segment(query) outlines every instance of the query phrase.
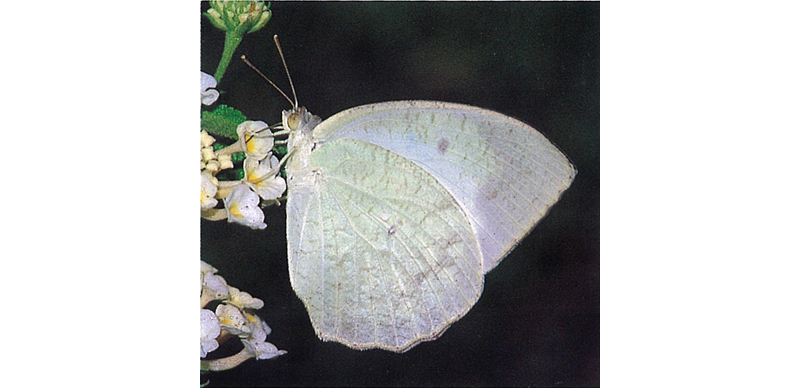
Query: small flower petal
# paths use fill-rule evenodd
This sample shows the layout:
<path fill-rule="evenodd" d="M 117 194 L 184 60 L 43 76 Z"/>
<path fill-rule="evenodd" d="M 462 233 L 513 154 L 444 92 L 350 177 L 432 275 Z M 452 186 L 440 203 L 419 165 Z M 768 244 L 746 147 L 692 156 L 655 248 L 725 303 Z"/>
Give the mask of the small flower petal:
<path fill-rule="evenodd" d="M 223 300 L 228 298 L 229 294 L 227 284 L 223 278 L 210 272 L 206 272 L 202 278 L 201 293 L 201 307 L 214 300 Z"/>
<path fill-rule="evenodd" d="M 216 339 L 220 335 L 221 331 L 218 318 L 213 311 L 206 309 L 201 309 L 200 318 L 200 330 L 201 358 L 205 357 L 210 352 L 215 350 L 220 346 Z"/>
<path fill-rule="evenodd" d="M 217 84 L 216 80 L 211 75 L 201 72 L 201 103 L 205 105 L 211 105 L 217 100 L 219 96 L 219 92 L 213 89 Z"/>
<path fill-rule="evenodd" d="M 201 210 L 208 209 L 212 208 L 216 206 L 218 201 L 214 197 L 216 194 L 218 189 L 209 175 L 209 174 L 201 172 Z"/>
<path fill-rule="evenodd" d="M 285 192 L 287 187 L 285 179 L 277 175 L 278 171 L 276 168 L 279 162 L 276 156 L 271 156 L 270 158 L 259 161 L 252 158 L 246 158 L 244 164 L 245 178 L 251 187 L 259 196 L 265 200 L 270 200 L 279 198 Z"/>
<path fill-rule="evenodd" d="M 271 329 L 267 324 L 267 323 L 262 321 L 262 327 L 265 332 L 266 336 L 267 335 L 271 334 Z"/>
<path fill-rule="evenodd" d="M 259 309 L 264 306 L 264 302 L 262 300 L 253 297 L 248 293 L 231 286 L 228 286 L 228 290 L 230 295 L 229 299 L 231 303 L 241 308 Z"/>
<path fill-rule="evenodd" d="M 249 335 L 252 331 L 252 327 L 249 321 L 237 306 L 227 304 L 223 303 L 216 307 L 216 315 L 220 322 L 220 326 L 234 335 Z"/>
<path fill-rule="evenodd" d="M 278 350 L 276 346 L 266 341 L 268 333 L 261 324 L 260 318 L 258 321 L 251 323 L 251 332 L 249 336 L 241 338 L 246 349 L 256 356 L 257 359 L 270 359 L 288 353 L 284 350 Z"/>
<path fill-rule="evenodd" d="M 261 160 L 270 155 L 274 144 L 274 139 L 268 125 L 262 121 L 245 121 L 237 126 L 237 133 L 239 138 L 239 142 L 243 142 L 242 147 L 245 151 L 247 155 L 255 158 Z"/>
<path fill-rule="evenodd" d="M 271 359 L 287 353 L 287 351 L 283 350 L 278 350 L 276 346 L 268 342 L 248 342 L 242 341 L 250 350 L 256 354 L 256 359 L 262 360 L 267 359 Z"/>
<path fill-rule="evenodd" d="M 255 229 L 263 229 L 267 226 L 264 222 L 265 215 L 258 205 L 260 201 L 259 196 L 246 185 L 240 184 L 236 184 L 230 191 L 224 201 L 226 209 L 228 213 L 228 221 L 240 223 Z"/>
<path fill-rule="evenodd" d="M 211 75 L 203 72 L 201 70 L 201 93 L 207 90 L 207 89 L 216 87 L 217 83 L 215 78 Z"/>

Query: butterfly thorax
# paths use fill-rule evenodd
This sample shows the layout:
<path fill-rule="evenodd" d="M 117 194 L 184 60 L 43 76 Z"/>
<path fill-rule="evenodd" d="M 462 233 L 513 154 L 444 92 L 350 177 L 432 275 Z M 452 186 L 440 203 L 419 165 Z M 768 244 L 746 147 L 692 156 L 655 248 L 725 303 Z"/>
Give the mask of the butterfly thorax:
<path fill-rule="evenodd" d="M 288 149 L 291 154 L 286 166 L 286 170 L 289 186 L 301 186 L 313 184 L 314 173 L 311 169 L 309 162 L 310 155 L 316 144 L 312 135 L 313 129 L 320 123 L 321 118 L 310 113 L 303 107 L 287 111 L 283 111 L 283 127 L 291 130 L 288 139 Z"/>

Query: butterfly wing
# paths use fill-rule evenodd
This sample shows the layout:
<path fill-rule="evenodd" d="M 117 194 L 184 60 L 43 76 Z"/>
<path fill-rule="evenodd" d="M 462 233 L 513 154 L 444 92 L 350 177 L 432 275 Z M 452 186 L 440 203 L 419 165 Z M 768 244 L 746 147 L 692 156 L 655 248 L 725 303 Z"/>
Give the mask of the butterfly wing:
<path fill-rule="evenodd" d="M 538 131 L 523 122 L 492 111 L 465 105 L 431 101 L 393 101 L 361 106 L 343 111 L 324 121 L 313 132 L 315 141 L 322 144 L 340 139 L 358 139 L 391 151 L 416 164 L 427 172 L 454 197 L 471 222 L 481 250 L 483 273 L 491 270 L 523 239 L 569 186 L 574 178 L 576 171 L 564 154 Z"/>
<path fill-rule="evenodd" d="M 386 149 L 358 139 L 337 139 L 318 146 L 310 155 L 308 164 L 313 172 L 312 184 L 294 185 L 290 179 L 287 206 L 287 234 L 290 276 L 293 288 L 305 305 L 318 336 L 324 340 L 335 340 L 357 349 L 378 348 L 401 352 L 420 342 L 437 338 L 448 326 L 466 313 L 478 299 L 483 287 L 483 275 L 480 250 L 468 216 L 454 198 L 432 175 L 410 160 Z"/>

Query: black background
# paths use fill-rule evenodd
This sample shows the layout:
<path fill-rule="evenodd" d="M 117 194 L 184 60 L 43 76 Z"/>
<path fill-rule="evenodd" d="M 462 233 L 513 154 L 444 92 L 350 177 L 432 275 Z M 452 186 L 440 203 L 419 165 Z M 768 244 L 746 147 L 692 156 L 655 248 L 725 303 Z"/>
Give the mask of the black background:
<path fill-rule="evenodd" d="M 274 330 L 267 340 L 290 353 L 272 360 L 248 361 L 233 370 L 202 376 L 214 386 L 337 385 L 374 386 L 599 386 L 599 299 L 599 2 L 449 3 L 272 3 L 273 17 L 263 30 L 246 36 L 234 58 L 242 54 L 290 93 L 271 35 L 279 35 L 301 104 L 324 119 L 344 109 L 368 103 L 405 99 L 450 101 L 491 109 L 519 119 L 537 128 L 568 155 L 579 171 L 573 184 L 537 227 L 499 266 L 486 275 L 484 293 L 472 310 L 435 341 L 421 343 L 402 355 L 380 350 L 356 351 L 337 343 L 324 343 L 315 336 L 305 309 L 289 285 L 285 239 L 285 208 L 273 207 L 265 209 L 267 229 L 259 231 L 221 221 L 201 223 L 202 259 L 216 267 L 229 284 L 264 300 L 266 306 L 257 312 Z M 289 103 L 238 59 L 234 59 L 219 86 L 221 103 L 238 108 L 249 118 L 276 124 Z M 201 16 L 201 70 L 213 75 L 222 50 L 224 35 Z"/>

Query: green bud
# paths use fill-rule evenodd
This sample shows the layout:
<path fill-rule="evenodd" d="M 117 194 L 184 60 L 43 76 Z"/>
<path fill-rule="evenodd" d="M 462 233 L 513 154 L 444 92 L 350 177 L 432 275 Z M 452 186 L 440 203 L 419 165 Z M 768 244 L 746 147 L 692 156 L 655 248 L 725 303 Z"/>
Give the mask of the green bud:
<path fill-rule="evenodd" d="M 261 14 L 258 20 L 248 31 L 248 33 L 252 33 L 257 31 L 264 27 L 270 19 L 272 14 L 270 10 L 266 10 L 266 12 L 261 13 Z"/>
<path fill-rule="evenodd" d="M 210 8 L 206 13 L 206 15 L 212 24 L 223 31 L 227 29 L 225 23 L 222 19 L 222 15 L 214 8 Z"/>

